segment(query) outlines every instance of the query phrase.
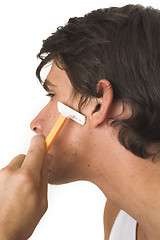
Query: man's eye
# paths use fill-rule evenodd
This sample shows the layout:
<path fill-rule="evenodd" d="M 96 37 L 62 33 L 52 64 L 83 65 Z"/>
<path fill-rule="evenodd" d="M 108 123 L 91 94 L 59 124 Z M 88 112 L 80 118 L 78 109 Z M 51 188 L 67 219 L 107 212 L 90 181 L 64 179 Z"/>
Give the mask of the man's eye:
<path fill-rule="evenodd" d="M 51 98 L 51 100 L 53 100 L 53 99 L 55 95 L 56 94 L 51 93 L 49 93 L 45 95 Z"/>

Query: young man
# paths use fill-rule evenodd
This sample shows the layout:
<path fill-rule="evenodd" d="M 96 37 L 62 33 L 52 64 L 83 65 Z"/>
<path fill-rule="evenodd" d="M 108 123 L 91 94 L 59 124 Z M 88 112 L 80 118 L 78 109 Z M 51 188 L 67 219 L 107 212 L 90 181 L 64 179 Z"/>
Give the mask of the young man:
<path fill-rule="evenodd" d="M 107 201 L 104 214 L 105 239 L 115 240 L 120 239 L 156 240 L 160 239 L 160 163 L 159 159 L 160 137 L 160 109 L 159 105 L 160 99 L 160 45 L 160 11 L 140 6 L 129 5 L 121 8 L 111 8 L 94 11 L 81 18 L 71 18 L 66 26 L 60 28 L 45 41 L 39 55 L 42 61 L 37 69 L 37 76 L 51 98 L 50 102 L 46 106 L 31 123 L 31 129 L 40 135 L 33 138 L 27 156 L 18 156 L 5 168 L 0 172 L 0 183 L 1 214 L 0 218 L 1 234 L 1 239 L 27 239 L 32 233 L 47 208 L 47 181 L 51 184 L 59 184 L 82 180 L 87 180 L 97 185 L 107 197 Z M 45 148 L 44 137 L 46 137 L 59 116 L 57 105 L 58 101 L 82 112 L 87 117 L 84 127 L 71 120 L 67 120 L 66 124 L 48 153 L 45 158 Z M 41 79 L 40 72 L 42 67 L 52 61 L 52 67 L 44 83 Z M 29 196 L 27 206 L 25 210 L 25 196 Z M 10 230 L 5 227 L 9 220 Z M 12 217 L 8 214 L 12 211 Z"/>

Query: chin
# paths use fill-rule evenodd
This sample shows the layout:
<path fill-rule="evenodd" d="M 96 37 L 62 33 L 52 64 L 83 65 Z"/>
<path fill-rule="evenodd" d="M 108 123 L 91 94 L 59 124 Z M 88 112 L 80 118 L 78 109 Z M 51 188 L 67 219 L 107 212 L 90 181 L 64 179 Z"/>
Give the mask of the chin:
<path fill-rule="evenodd" d="M 75 181 L 79 181 L 78 180 L 74 179 L 71 177 L 67 176 L 63 174 L 55 174 L 51 171 L 48 171 L 48 183 L 52 185 L 60 185 L 70 183 Z"/>

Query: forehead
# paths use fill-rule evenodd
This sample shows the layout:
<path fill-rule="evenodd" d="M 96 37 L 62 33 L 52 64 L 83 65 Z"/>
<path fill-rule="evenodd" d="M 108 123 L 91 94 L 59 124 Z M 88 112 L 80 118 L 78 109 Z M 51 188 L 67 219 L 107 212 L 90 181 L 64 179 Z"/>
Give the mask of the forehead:
<path fill-rule="evenodd" d="M 50 90 L 53 86 L 54 87 L 62 88 L 62 90 L 73 90 L 73 87 L 67 74 L 65 71 L 65 70 L 60 69 L 53 61 L 53 63 L 45 81 L 45 82 L 44 86 L 45 84 Z"/>

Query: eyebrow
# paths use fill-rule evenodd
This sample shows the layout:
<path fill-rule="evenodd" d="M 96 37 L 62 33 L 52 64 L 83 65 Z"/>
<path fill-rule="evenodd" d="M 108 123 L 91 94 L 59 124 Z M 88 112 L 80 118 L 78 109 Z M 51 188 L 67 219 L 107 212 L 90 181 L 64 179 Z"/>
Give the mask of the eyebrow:
<path fill-rule="evenodd" d="M 43 88 L 47 91 L 50 91 L 50 87 L 55 87 L 56 85 L 52 83 L 47 79 L 46 78 L 43 84 Z"/>

